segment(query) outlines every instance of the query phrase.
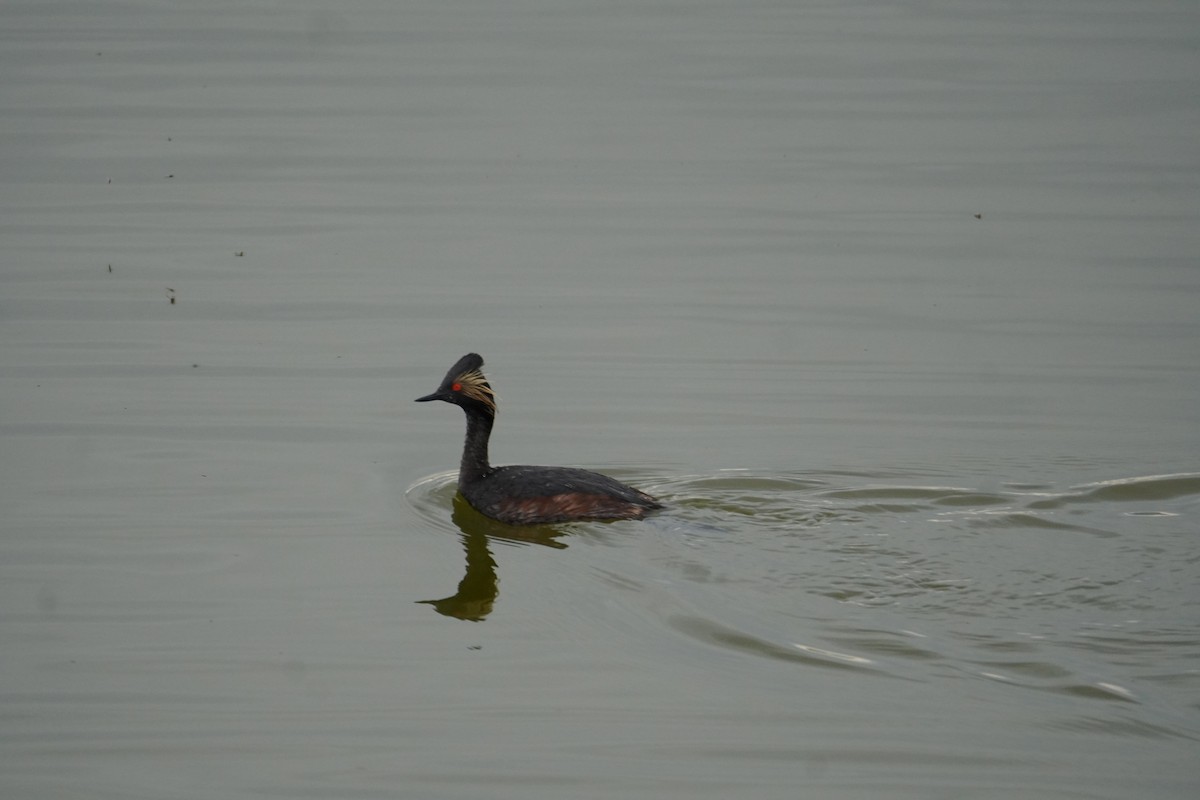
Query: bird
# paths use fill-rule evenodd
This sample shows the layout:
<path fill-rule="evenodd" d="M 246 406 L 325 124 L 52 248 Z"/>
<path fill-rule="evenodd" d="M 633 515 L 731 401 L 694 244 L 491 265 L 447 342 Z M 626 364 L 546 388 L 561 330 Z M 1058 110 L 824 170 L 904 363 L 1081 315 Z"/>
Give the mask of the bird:
<path fill-rule="evenodd" d="M 483 359 L 476 353 L 467 353 L 452 366 L 435 392 L 416 398 L 416 402 L 442 401 L 461 407 L 466 417 L 466 434 L 458 479 L 458 490 L 471 506 L 485 516 L 506 524 L 524 526 L 580 521 L 637 520 L 664 506 L 655 498 L 606 475 L 580 468 L 549 466 L 513 465 L 494 467 L 489 464 L 488 445 L 497 410 L 495 393 L 482 371 Z"/>

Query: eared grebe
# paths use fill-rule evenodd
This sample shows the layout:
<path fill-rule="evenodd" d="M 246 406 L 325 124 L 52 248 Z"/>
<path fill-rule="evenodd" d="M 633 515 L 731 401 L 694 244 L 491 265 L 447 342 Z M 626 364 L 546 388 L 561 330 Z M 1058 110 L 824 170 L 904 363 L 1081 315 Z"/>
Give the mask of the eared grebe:
<path fill-rule="evenodd" d="M 577 468 L 534 466 L 491 467 L 488 460 L 488 443 L 496 411 L 495 397 L 487 380 L 480 371 L 483 360 L 478 354 L 468 353 L 449 370 L 437 392 L 418 398 L 417 402 L 440 400 L 457 405 L 465 411 L 467 426 L 458 484 L 459 491 L 474 508 L 486 516 L 511 525 L 534 525 L 580 520 L 642 519 L 649 511 L 662 507 L 653 497 L 601 474 Z"/>

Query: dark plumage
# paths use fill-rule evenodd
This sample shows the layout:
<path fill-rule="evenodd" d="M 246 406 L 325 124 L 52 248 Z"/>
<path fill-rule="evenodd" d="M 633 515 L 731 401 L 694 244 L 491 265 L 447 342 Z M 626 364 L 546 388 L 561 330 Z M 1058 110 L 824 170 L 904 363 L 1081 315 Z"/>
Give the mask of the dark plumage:
<path fill-rule="evenodd" d="M 605 475 L 577 468 L 538 466 L 515 466 L 491 467 L 488 461 L 488 444 L 496 412 L 495 397 L 487 380 L 480 370 L 484 362 L 478 354 L 471 353 L 462 357 L 450 370 L 436 392 L 417 398 L 417 402 L 440 400 L 460 406 L 466 415 L 467 429 L 458 482 L 459 490 L 471 505 L 486 516 L 512 525 L 534 525 L 580 520 L 640 519 L 661 506 L 654 498 Z"/>

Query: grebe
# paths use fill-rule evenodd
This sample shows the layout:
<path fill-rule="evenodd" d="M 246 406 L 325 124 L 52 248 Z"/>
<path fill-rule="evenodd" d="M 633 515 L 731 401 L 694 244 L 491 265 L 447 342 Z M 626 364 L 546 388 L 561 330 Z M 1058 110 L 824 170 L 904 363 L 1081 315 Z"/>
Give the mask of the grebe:
<path fill-rule="evenodd" d="M 458 482 L 459 491 L 474 508 L 486 516 L 511 525 L 535 525 L 580 520 L 642 519 L 649 511 L 663 507 L 653 497 L 602 474 L 576 468 L 537 466 L 489 466 L 488 444 L 496 412 L 495 396 L 481 369 L 484 360 L 478 354 L 470 353 L 461 358 L 449 371 L 436 392 L 416 399 L 417 403 L 438 400 L 458 405 L 466 414 L 466 435 Z"/>

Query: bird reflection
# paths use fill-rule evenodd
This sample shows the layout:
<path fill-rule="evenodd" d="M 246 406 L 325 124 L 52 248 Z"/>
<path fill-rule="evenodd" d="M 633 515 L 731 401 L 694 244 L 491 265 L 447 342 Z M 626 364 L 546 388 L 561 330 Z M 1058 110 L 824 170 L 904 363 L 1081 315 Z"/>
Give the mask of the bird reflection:
<path fill-rule="evenodd" d="M 489 538 L 514 542 L 538 544 L 555 548 L 565 548 L 567 544 L 557 541 L 565 532 L 549 527 L 520 527 L 503 524 L 482 515 L 468 504 L 461 494 L 456 494 L 453 503 L 452 520 L 461 531 L 466 557 L 466 572 L 454 595 L 437 600 L 417 601 L 433 606 L 436 611 L 444 615 L 470 621 L 481 621 L 490 615 L 499 592 L 495 561 L 489 548 Z"/>

